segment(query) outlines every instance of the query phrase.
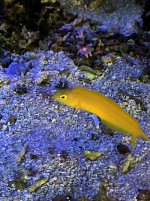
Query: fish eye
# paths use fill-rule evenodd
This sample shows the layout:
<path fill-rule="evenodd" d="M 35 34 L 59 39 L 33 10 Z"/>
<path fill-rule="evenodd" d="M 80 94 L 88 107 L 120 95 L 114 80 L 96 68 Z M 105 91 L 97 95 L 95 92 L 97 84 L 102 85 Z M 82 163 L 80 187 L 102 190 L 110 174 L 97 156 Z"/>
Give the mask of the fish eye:
<path fill-rule="evenodd" d="M 67 99 L 67 96 L 65 95 L 61 95 L 60 98 L 63 99 Z"/>

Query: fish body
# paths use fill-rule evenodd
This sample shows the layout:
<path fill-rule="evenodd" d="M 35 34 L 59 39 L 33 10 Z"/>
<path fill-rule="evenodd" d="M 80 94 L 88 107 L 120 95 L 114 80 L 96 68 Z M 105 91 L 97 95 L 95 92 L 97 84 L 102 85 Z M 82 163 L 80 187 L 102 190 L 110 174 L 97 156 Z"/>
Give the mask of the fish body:
<path fill-rule="evenodd" d="M 121 133 L 128 135 L 132 135 L 131 145 L 134 148 L 136 140 L 138 137 L 142 137 L 147 140 L 149 140 L 149 139 L 142 130 L 141 131 L 140 125 L 137 120 L 130 115 L 124 110 L 116 103 L 114 101 L 100 93 L 81 87 L 76 87 L 73 89 L 66 89 L 60 90 L 54 94 L 54 99 L 64 104 L 72 107 L 90 112 L 100 117 L 103 123 L 107 125 L 110 128 Z"/>

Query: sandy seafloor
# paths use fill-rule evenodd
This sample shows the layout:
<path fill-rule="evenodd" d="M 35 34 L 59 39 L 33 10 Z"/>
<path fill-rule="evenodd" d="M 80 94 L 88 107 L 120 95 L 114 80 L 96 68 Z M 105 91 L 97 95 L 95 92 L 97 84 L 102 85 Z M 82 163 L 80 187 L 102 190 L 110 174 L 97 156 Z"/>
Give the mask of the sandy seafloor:
<path fill-rule="evenodd" d="M 0 72 L 1 76 L 0 101 L 0 110 L 1 118 L 0 123 L 1 127 L 0 134 L 0 200 L 3 201 L 24 201 L 31 200 L 50 201 L 57 195 L 65 195 L 69 192 L 76 199 L 83 197 L 93 198 L 101 188 L 101 185 L 104 181 L 108 183 L 107 192 L 108 197 L 116 200 L 125 201 L 134 201 L 138 194 L 138 189 L 146 189 L 150 187 L 150 143 L 142 139 L 138 139 L 135 150 L 130 151 L 133 157 L 139 159 L 126 173 L 122 173 L 121 166 L 127 156 L 119 154 L 116 147 L 120 143 L 126 144 L 131 150 L 130 137 L 116 132 L 111 135 L 104 133 L 100 126 L 95 124 L 90 113 L 77 110 L 61 104 L 49 98 L 55 92 L 56 88 L 60 81 L 67 80 L 69 87 L 82 86 L 98 91 L 113 99 L 132 115 L 139 121 L 144 132 L 150 137 L 150 92 L 150 84 L 144 83 L 137 80 L 142 69 L 141 63 L 137 60 L 133 60 L 133 65 L 128 64 L 123 58 L 116 58 L 115 64 L 109 65 L 103 70 L 102 76 L 96 78 L 89 83 L 84 77 L 84 73 L 79 71 L 77 66 L 63 53 L 54 53 L 50 51 L 44 52 L 39 51 L 34 53 L 26 53 L 22 56 L 12 55 L 13 61 L 20 63 L 29 64 L 33 67 L 23 76 L 19 77 L 14 75 L 6 74 L 1 67 Z M 104 153 L 101 157 L 95 161 L 87 160 L 83 154 L 84 150 L 90 150 Z M 135 101 L 119 92 L 121 90 L 138 97 L 143 103 L 148 111 L 142 111 L 140 104 L 136 104 Z M 42 178 L 46 178 L 47 182 L 41 186 L 34 192 L 30 192 L 30 187 Z M 24 180 L 27 186 L 23 189 L 17 189 L 13 180 L 20 180 Z M 21 95 L 16 92 L 16 88 L 23 85 L 27 88 L 27 92 Z M 45 76 L 49 80 L 47 85 L 38 85 Z M 93 133 L 98 136 L 96 140 L 92 140 Z M 50 94 L 48 98 L 44 93 Z M 22 160 L 18 161 L 23 154 Z"/>

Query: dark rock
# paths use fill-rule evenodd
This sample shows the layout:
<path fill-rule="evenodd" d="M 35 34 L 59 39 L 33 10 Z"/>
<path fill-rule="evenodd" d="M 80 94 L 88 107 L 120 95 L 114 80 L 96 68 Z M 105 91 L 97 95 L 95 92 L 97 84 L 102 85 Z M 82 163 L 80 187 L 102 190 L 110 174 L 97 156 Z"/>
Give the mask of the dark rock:
<path fill-rule="evenodd" d="M 119 153 L 124 155 L 128 153 L 130 153 L 130 148 L 129 150 L 128 146 L 125 145 L 120 143 L 120 144 L 117 145 L 117 149 Z"/>
<path fill-rule="evenodd" d="M 0 125 L 0 131 L 3 127 L 3 124 L 1 122 Z"/>
<path fill-rule="evenodd" d="M 143 19 L 143 29 L 147 31 L 150 31 L 150 1 L 148 0 L 147 0 L 145 4 L 144 12 L 142 17 Z"/>
<path fill-rule="evenodd" d="M 27 93 L 27 87 L 24 85 L 17 85 L 17 87 L 15 89 L 16 92 L 20 95 Z"/>
<path fill-rule="evenodd" d="M 73 141 L 77 142 L 79 140 L 80 139 L 76 137 L 72 139 L 74 140 Z"/>
<path fill-rule="evenodd" d="M 92 140 L 96 140 L 100 138 L 99 137 L 97 134 L 93 133 L 92 135 L 91 133 L 91 138 Z"/>
<path fill-rule="evenodd" d="M 4 0 L 0 0 L 0 20 L 5 18 L 4 4 Z"/>
<path fill-rule="evenodd" d="M 3 116 L 2 115 L 1 113 L 0 115 L 0 120 L 1 120 Z"/>
<path fill-rule="evenodd" d="M 107 184 L 102 184 L 101 190 L 100 190 L 96 196 L 94 196 L 93 201 L 118 201 L 116 200 L 115 200 L 108 198 L 107 193 Z"/>
<path fill-rule="evenodd" d="M 28 187 L 27 184 L 28 183 L 21 180 L 19 181 L 20 180 L 15 180 L 13 183 L 13 184 L 17 190 L 22 190 Z"/>
<path fill-rule="evenodd" d="M 136 199 L 138 200 L 136 201 L 150 201 L 150 189 L 144 189 L 146 190 L 142 189 L 137 190 L 139 191 L 139 193 Z"/>
<path fill-rule="evenodd" d="M 24 169 L 19 169 L 15 172 L 14 177 L 14 179 L 11 183 L 10 181 L 10 186 L 12 186 L 16 188 L 18 190 L 22 190 L 28 187 L 26 178 L 27 174 L 27 171 Z"/>
<path fill-rule="evenodd" d="M 67 160 L 68 156 L 68 153 L 66 151 L 62 151 L 61 156 L 64 160 Z"/>
<path fill-rule="evenodd" d="M 8 121 L 10 124 L 11 125 L 15 124 L 16 120 L 17 122 L 17 117 L 16 116 L 11 114 L 8 120 Z"/>
<path fill-rule="evenodd" d="M 40 158 L 38 156 L 34 154 L 30 154 L 30 159 L 34 160 Z"/>
<path fill-rule="evenodd" d="M 67 196 L 63 195 L 58 195 L 54 198 L 52 198 L 52 201 L 74 201 L 76 200 L 69 195 L 65 195 Z"/>

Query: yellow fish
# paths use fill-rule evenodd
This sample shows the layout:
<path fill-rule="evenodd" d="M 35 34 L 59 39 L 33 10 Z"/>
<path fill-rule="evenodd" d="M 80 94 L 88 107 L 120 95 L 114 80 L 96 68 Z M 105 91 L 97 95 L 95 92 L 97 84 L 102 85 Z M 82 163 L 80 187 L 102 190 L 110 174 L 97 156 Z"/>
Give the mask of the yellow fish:
<path fill-rule="evenodd" d="M 73 89 L 66 89 L 60 90 L 54 94 L 54 99 L 64 104 L 72 107 L 90 112 L 100 117 L 103 123 L 107 125 L 109 128 L 127 135 L 132 135 L 131 144 L 133 148 L 134 148 L 136 141 L 138 137 L 142 137 L 147 140 L 149 140 L 149 139 L 142 130 L 141 131 L 140 125 L 137 120 L 130 115 L 125 111 L 117 104 L 114 101 L 100 93 L 81 87 L 76 87 Z"/>

